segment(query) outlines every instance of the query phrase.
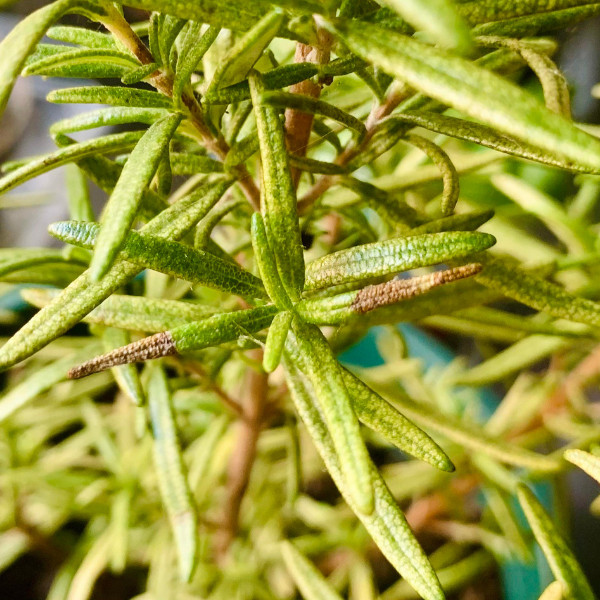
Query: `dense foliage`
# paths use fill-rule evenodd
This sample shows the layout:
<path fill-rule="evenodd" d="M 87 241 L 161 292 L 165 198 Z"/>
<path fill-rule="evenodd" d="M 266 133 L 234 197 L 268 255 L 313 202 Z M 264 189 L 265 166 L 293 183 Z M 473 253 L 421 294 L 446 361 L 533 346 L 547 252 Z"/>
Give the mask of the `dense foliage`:
<path fill-rule="evenodd" d="M 134 593 L 141 599 L 293 598 L 297 588 L 305 599 L 367 598 L 442 600 L 448 594 L 491 598 L 496 566 L 510 559 L 531 560 L 533 544 L 540 544 L 555 578 L 542 597 L 593 600 L 593 592 L 556 523 L 531 491 L 541 479 L 553 480 L 574 465 L 600 479 L 599 413 L 584 391 L 598 371 L 600 143 L 596 128 L 571 121 L 569 86 L 551 57 L 558 47 L 551 36 L 600 11 L 600 4 L 581 0 L 380 0 L 193 0 L 127 0 L 138 13 L 106 0 L 57 0 L 24 18 L 0 45 L 0 106 L 5 107 L 18 75 L 91 79 L 90 86 L 55 89 L 48 102 L 105 105 L 52 124 L 55 152 L 4 164 L 0 194 L 52 169 L 65 166 L 71 220 L 50 224 L 49 233 L 65 247 L 0 249 L 2 291 L 17 287 L 37 312 L 24 324 L 23 312 L 0 312 L 8 337 L 0 349 L 0 367 L 8 370 L 0 404 L 0 567 L 7 568 L 27 552 L 41 553 L 52 566 L 48 600 L 89 598 L 102 574 L 137 573 Z M 408 354 L 400 323 L 413 322 L 444 336 L 462 355 L 446 367 L 430 368 Z M 382 366 L 350 369 L 337 358 L 377 324 Z M 486 418 L 477 389 L 492 383 L 505 395 Z M 89 197 L 89 181 L 107 192 L 102 214 L 95 215 Z M 118 127 L 113 133 L 79 142 L 76 133 L 106 125 Z M 56 22 L 75 13 L 81 21 Z"/>

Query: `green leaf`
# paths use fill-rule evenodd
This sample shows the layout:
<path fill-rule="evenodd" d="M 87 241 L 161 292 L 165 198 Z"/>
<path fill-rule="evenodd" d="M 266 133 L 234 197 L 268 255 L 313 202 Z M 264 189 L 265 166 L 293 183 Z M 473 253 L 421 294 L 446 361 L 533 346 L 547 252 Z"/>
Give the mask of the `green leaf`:
<path fill-rule="evenodd" d="M 309 379 L 313 388 L 334 446 L 339 458 L 346 488 L 358 510 L 370 515 L 374 508 L 373 490 L 371 481 L 372 471 L 370 459 L 360 432 L 359 424 L 353 409 L 351 401 L 343 380 L 340 365 L 334 357 L 327 341 L 316 326 L 304 324 L 297 317 L 293 322 L 292 326 L 303 371 Z"/>
<path fill-rule="evenodd" d="M 335 29 L 353 52 L 383 69 L 425 94 L 495 128 L 500 132 L 514 137 L 538 148 L 546 153 L 569 160 L 590 172 L 597 172 L 600 168 L 600 142 L 577 128 L 570 122 L 548 110 L 526 91 L 505 79 L 462 58 L 450 55 L 416 40 L 364 22 L 352 21 L 336 21 Z"/>
<path fill-rule="evenodd" d="M 518 341 L 512 345 L 483 362 L 455 376 L 452 380 L 457 384 L 478 386 L 500 381 L 516 372 L 534 364 L 558 351 L 571 345 L 572 341 L 567 338 L 544 335 L 532 335 Z"/>
<path fill-rule="evenodd" d="M 529 274 L 507 261 L 496 258 L 484 261 L 484 269 L 476 278 L 480 283 L 526 305 L 554 316 L 594 326 L 600 325 L 600 304 L 589 300 L 575 296 L 566 291 L 562 287 Z"/>
<path fill-rule="evenodd" d="M 313 77 L 319 73 L 319 65 L 312 63 L 296 63 L 292 65 L 281 65 L 262 74 L 263 80 L 263 85 L 266 90 L 271 90 L 278 89 L 292 85 Z M 210 104 L 228 104 L 242 101 L 251 98 L 248 79 L 244 80 L 234 84 L 223 87 L 207 90 L 205 97 Z"/>
<path fill-rule="evenodd" d="M 159 70 L 160 67 L 159 63 L 148 63 L 126 72 L 121 77 L 121 82 L 125 85 L 133 85 L 144 81 L 154 74 Z"/>
<path fill-rule="evenodd" d="M 44 367 L 35 370 L 19 384 L 6 392 L 0 399 L 0 422 L 4 421 L 19 409 L 39 395 L 48 390 L 57 383 L 66 379 L 68 370 L 76 364 L 97 353 L 100 347 L 98 343 L 94 342 L 82 349 L 61 358 Z"/>
<path fill-rule="evenodd" d="M 266 12 L 265 3 L 259 2 L 252 4 L 240 1 L 224 3 L 220 0 L 189 0 L 185 1 L 177 0 L 128 0 L 119 3 L 149 11 L 157 11 L 167 14 L 194 20 L 200 22 L 222 27 L 245 31 L 252 27 Z"/>
<path fill-rule="evenodd" d="M 296 196 L 288 163 L 284 132 L 276 109 L 261 105 L 262 86 L 259 73 L 253 73 L 249 78 L 261 152 L 263 193 L 262 206 L 264 219 L 270 245 L 273 250 L 283 285 L 291 299 L 296 302 L 304 287 L 304 262 L 296 204 Z"/>
<path fill-rule="evenodd" d="M 578 449 L 569 449 L 564 452 L 564 458 L 580 468 L 590 476 L 600 483 L 600 457 Z"/>
<path fill-rule="evenodd" d="M 93 221 L 95 217 L 90 199 L 89 190 L 84 174 L 76 164 L 66 164 L 66 184 L 69 207 L 69 212 L 71 219 L 83 221 Z"/>
<path fill-rule="evenodd" d="M 108 86 L 87 86 L 79 87 L 63 88 L 51 91 L 47 96 L 47 101 L 57 103 L 105 104 L 115 106 L 154 108 L 174 108 L 171 99 L 157 92 L 126 87 Z"/>
<path fill-rule="evenodd" d="M 307 600 L 341 600 L 341 597 L 333 588 L 318 569 L 289 541 L 282 541 L 280 545 L 281 554 L 287 569 L 295 582 L 303 597 Z"/>
<path fill-rule="evenodd" d="M 409 143 L 417 147 L 424 152 L 439 169 L 442 175 L 443 189 L 441 201 L 441 211 L 444 216 L 448 216 L 452 214 L 458 200 L 460 190 L 459 179 L 457 171 L 449 157 L 439 146 L 423 137 L 410 134 L 405 138 Z"/>
<path fill-rule="evenodd" d="M 120 249 L 122 258 L 129 262 L 198 284 L 250 298 L 264 297 L 264 291 L 260 280 L 233 262 L 226 261 L 206 251 L 194 249 L 187 245 L 162 239 L 160 237 L 129 231 Z M 94 223 L 60 222 L 50 225 L 49 232 L 62 241 L 86 248 L 94 248 L 103 228 Z"/>
<path fill-rule="evenodd" d="M 471 30 L 474 35 L 496 35 L 517 38 L 534 35 L 541 32 L 567 29 L 571 26 L 600 12 L 600 4 L 592 3 L 579 6 L 542 12 L 535 14 L 484 23 L 478 25 Z"/>
<path fill-rule="evenodd" d="M 445 47 L 455 49 L 460 53 L 467 53 L 472 47 L 472 41 L 467 23 L 463 20 L 451 1 L 447 0 L 384 0 L 384 4 L 388 5 L 417 30 L 422 30 L 429 34 L 431 41 Z"/>
<path fill-rule="evenodd" d="M 472 24 L 483 23 L 508 19 L 512 19 L 528 15 L 536 15 L 548 11 L 564 9 L 580 4 L 587 4 L 590 0 L 530 0 L 523 2 L 506 4 L 500 0 L 470 0 L 457 6 L 461 15 Z"/>
<path fill-rule="evenodd" d="M 264 91 L 261 96 L 261 100 L 262 104 L 281 108 L 292 108 L 306 113 L 322 115 L 338 122 L 354 130 L 358 135 L 358 141 L 362 140 L 366 134 L 366 128 L 361 120 L 329 103 L 299 94 L 295 94 L 277 91 Z"/>
<path fill-rule="evenodd" d="M 67 146 L 49 154 L 33 159 L 23 166 L 11 172 L 0 180 L 0 193 L 6 192 L 26 181 L 60 166 L 95 154 L 112 153 L 130 149 L 142 138 L 143 132 L 124 132 L 126 133 L 113 134 Z"/>
<path fill-rule="evenodd" d="M 536 539 L 544 554 L 556 579 L 564 584 L 567 589 L 567 597 L 578 600 L 594 600 L 594 595 L 579 564 L 564 540 L 559 534 L 553 522 L 533 493 L 526 486 L 521 484 L 518 488 L 518 498 Z"/>
<path fill-rule="evenodd" d="M 438 233 L 446 231 L 468 231 L 475 230 L 488 221 L 494 216 L 494 210 L 484 210 L 480 211 L 475 211 L 458 214 L 433 220 L 418 226 L 411 230 L 411 235 L 417 235 L 425 233 Z"/>
<path fill-rule="evenodd" d="M 74 44 L 90 48 L 117 49 L 115 41 L 111 35 L 107 34 L 87 28 L 70 26 L 53 26 L 46 32 L 46 36 L 51 39 L 70 44 Z"/>
<path fill-rule="evenodd" d="M 286 379 L 296 407 L 310 434 L 328 470 L 345 499 L 357 515 L 382 552 L 394 567 L 421 595 L 426 600 L 444 600 L 444 596 L 436 576 L 425 554 L 419 545 L 392 495 L 375 467 L 371 466 L 375 505 L 374 511 L 368 515 L 356 508 L 353 498 L 348 492 L 340 460 L 322 416 L 311 383 L 301 374 L 288 353 L 285 361 Z"/>
<path fill-rule="evenodd" d="M 251 230 L 252 244 L 256 261 L 258 266 L 261 278 L 267 292 L 272 301 L 282 310 L 286 310 L 292 307 L 291 301 L 284 288 L 276 266 L 276 260 L 271 249 L 262 217 L 259 213 L 253 213 L 251 223 Z"/>
<path fill-rule="evenodd" d="M 83 318 L 84 322 L 104 325 L 115 328 L 153 333 L 169 330 L 190 322 L 201 320 L 216 313 L 214 308 L 189 302 L 113 294 Z M 60 291 L 46 288 L 28 288 L 21 290 L 21 295 L 27 302 L 39 308 L 43 308 L 59 295 Z"/>
<path fill-rule="evenodd" d="M 0 369 L 6 368 L 33 354 L 50 342 L 67 331 L 109 296 L 138 274 L 142 270 L 139 266 L 119 260 L 101 281 L 96 283 L 90 281 L 88 272 L 84 273 L 65 289 L 47 306 L 39 312 L 0 348 Z M 229 178 L 218 176 L 216 178 L 171 206 L 156 217 L 143 228 L 141 232 L 172 240 L 180 239 L 209 211 L 231 185 L 233 181 Z"/>
<path fill-rule="evenodd" d="M 176 65 L 174 82 L 173 87 L 173 98 L 178 102 L 186 87 L 190 83 L 191 77 L 198 66 L 203 56 L 215 40 L 221 30 L 217 27 L 210 27 L 202 34 L 203 23 L 199 22 L 190 22 L 181 46 Z"/>
<path fill-rule="evenodd" d="M 488 435 L 479 428 L 460 421 L 446 414 L 439 413 L 434 408 L 415 403 L 399 390 L 392 399 L 388 399 L 390 403 L 395 406 L 409 419 L 419 426 L 442 435 L 463 448 L 482 453 L 494 458 L 501 462 L 541 472 L 554 472 L 560 470 L 560 462 L 552 457 L 541 455 L 515 445 L 509 444 L 498 438 Z"/>
<path fill-rule="evenodd" d="M 201 321 L 183 325 L 171 331 L 177 352 L 183 353 L 217 345 L 259 332 L 269 326 L 278 311 L 273 305 L 214 315 Z"/>
<path fill-rule="evenodd" d="M 349 371 L 343 368 L 342 372 L 346 388 L 350 394 L 355 412 L 360 421 L 383 436 L 401 450 L 444 471 L 453 472 L 455 467 L 444 451 L 422 430 L 403 415 L 398 410 Z"/>
<path fill-rule="evenodd" d="M 543 152 L 538 147 L 531 145 L 524 141 L 517 140 L 507 135 L 502 135 L 492 128 L 475 122 L 426 111 L 418 112 L 409 111 L 395 115 L 389 118 L 413 124 L 423 128 L 459 139 L 475 143 L 510 155 L 569 170 L 588 172 L 588 168 L 582 168 L 578 163 Z"/>
<path fill-rule="evenodd" d="M 387 275 L 415 268 L 437 264 L 453 259 L 459 259 L 481 251 L 495 244 L 495 238 L 488 234 L 476 232 L 445 232 L 411 237 L 396 238 L 339 251 L 315 260 L 306 266 L 306 289 L 315 289 Z"/>
<path fill-rule="evenodd" d="M 56 122 L 50 126 L 50 131 L 51 135 L 58 135 L 96 128 L 106 126 L 114 126 L 126 124 L 138 123 L 150 125 L 163 118 L 167 117 L 170 113 L 168 110 L 160 108 L 139 108 L 118 107 L 114 108 L 100 109 L 85 113 Z"/>
<path fill-rule="evenodd" d="M 0 277 L 4 277 L 13 272 L 32 267 L 60 263 L 72 263 L 86 265 L 84 261 L 72 261 L 64 255 L 62 251 L 53 250 L 48 248 L 17 248 L 15 249 L 0 249 Z"/>
<path fill-rule="evenodd" d="M 87 78 L 120 78 L 132 70 L 139 67 L 139 62 L 129 54 L 118 50 L 102 49 L 87 49 L 72 50 L 51 55 L 30 63 L 24 68 L 22 74 L 26 76 L 36 75 L 50 77 Z"/>
<path fill-rule="evenodd" d="M 150 369 L 148 385 L 148 405 L 154 440 L 154 458 L 162 500 L 168 514 L 178 553 L 180 579 L 185 582 L 189 581 L 196 566 L 198 555 L 198 522 L 180 446 L 169 384 L 163 369 L 158 365 L 153 365 Z"/>
<path fill-rule="evenodd" d="M 210 158 L 206 156 L 184 153 L 171 152 L 170 155 L 171 168 L 174 175 L 194 175 L 200 173 L 216 173 L 223 172 L 223 163 Z"/>
<path fill-rule="evenodd" d="M 90 268 L 90 277 L 92 281 L 99 281 L 110 269 L 120 249 L 135 218 L 145 190 L 152 180 L 164 151 L 180 123 L 183 116 L 175 114 L 163 118 L 152 125 L 144 134 L 130 155 L 102 215 L 103 227 L 98 235 Z"/>
<path fill-rule="evenodd" d="M 30 14 L 16 25 L 0 44 L 0 56 L 2 56 L 2 65 L 0 69 L 0 113 L 3 112 L 15 82 L 23 67 L 28 56 L 33 53 L 38 42 L 43 36 L 51 24 L 67 12 L 82 4 L 76 0 L 58 0 Z"/>
<path fill-rule="evenodd" d="M 269 328 L 263 358 L 263 367 L 266 372 L 270 373 L 274 371 L 280 363 L 282 354 L 293 317 L 293 311 L 282 311 L 275 316 Z"/>
<path fill-rule="evenodd" d="M 436 570 L 436 574 L 445 593 L 450 594 L 463 590 L 468 583 L 480 581 L 485 574 L 491 572 L 495 565 L 494 557 L 486 550 L 480 549 L 473 552 L 466 557 Z M 381 600 L 418 600 L 419 596 L 411 589 L 405 580 L 400 580 L 388 588 L 381 596 Z"/>

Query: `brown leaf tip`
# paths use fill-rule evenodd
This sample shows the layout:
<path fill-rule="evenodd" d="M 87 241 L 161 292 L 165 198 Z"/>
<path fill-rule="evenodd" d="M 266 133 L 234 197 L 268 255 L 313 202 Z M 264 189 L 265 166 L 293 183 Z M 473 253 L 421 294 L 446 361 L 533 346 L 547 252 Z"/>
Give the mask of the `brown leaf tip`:
<path fill-rule="evenodd" d="M 175 354 L 176 352 L 175 342 L 170 332 L 166 331 L 142 339 L 90 360 L 69 370 L 68 374 L 68 378 L 73 379 L 78 379 L 94 373 L 100 372 L 112 367 L 125 364 L 143 361 Z"/>
<path fill-rule="evenodd" d="M 473 263 L 467 265 L 436 272 L 421 276 L 408 279 L 396 279 L 380 284 L 368 286 L 358 292 L 352 304 L 352 309 L 356 312 L 362 314 L 383 306 L 389 305 L 424 293 L 433 288 L 448 283 L 475 275 L 482 270 L 482 265 L 478 263 Z"/>

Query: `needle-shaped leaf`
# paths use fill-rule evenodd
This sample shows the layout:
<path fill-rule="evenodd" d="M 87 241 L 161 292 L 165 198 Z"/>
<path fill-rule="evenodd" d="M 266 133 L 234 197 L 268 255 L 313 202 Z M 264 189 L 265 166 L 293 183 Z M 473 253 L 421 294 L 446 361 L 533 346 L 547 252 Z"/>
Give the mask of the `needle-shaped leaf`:
<path fill-rule="evenodd" d="M 71 219 L 85 221 L 94 221 L 94 213 L 90 198 L 89 190 L 86 179 L 81 169 L 75 164 L 67 164 L 65 169 L 66 173 L 66 184 L 69 208 L 69 212 Z"/>
<path fill-rule="evenodd" d="M 114 367 L 172 355 L 178 353 L 190 352 L 249 337 L 269 326 L 278 311 L 273 305 L 250 309 L 217 314 L 195 322 L 180 326 L 170 331 L 166 331 L 147 337 L 85 362 L 69 371 L 69 378 L 76 379 Z"/>
<path fill-rule="evenodd" d="M 443 215 L 447 216 L 451 215 L 458 200 L 460 190 L 458 174 L 456 169 L 448 156 L 438 145 L 422 137 L 411 134 L 406 137 L 408 142 L 422 150 L 440 170 L 442 175 L 443 189 L 441 204 L 441 211 Z"/>
<path fill-rule="evenodd" d="M 262 281 L 269 296 L 274 303 L 281 309 L 287 310 L 293 306 L 284 288 L 277 270 L 276 261 L 269 243 L 262 216 L 258 212 L 252 215 L 251 227 L 252 245 Z"/>
<path fill-rule="evenodd" d="M 460 53 L 464 53 L 470 50 L 472 43 L 468 25 L 461 17 L 453 3 L 448 0 L 384 0 L 384 3 L 394 10 L 417 30 L 422 30 L 428 33 L 432 41 L 445 47 L 455 49 Z"/>
<path fill-rule="evenodd" d="M 346 487 L 359 511 L 369 514 L 373 511 L 373 490 L 371 481 L 372 471 L 369 456 L 360 432 L 359 424 L 341 373 L 341 367 L 333 355 L 328 343 L 317 326 L 304 324 L 297 317 L 292 325 L 303 370 L 311 381 L 334 446 L 338 454 Z"/>
<path fill-rule="evenodd" d="M 567 449 L 564 454 L 564 458 L 577 466 L 600 483 L 600 457 L 585 451 L 577 449 Z"/>
<path fill-rule="evenodd" d="M 103 227 L 98 235 L 90 268 L 91 281 L 98 281 L 105 275 L 112 265 L 134 221 L 144 193 L 155 173 L 161 158 L 182 118 L 180 114 L 174 114 L 155 122 L 146 132 L 132 151 L 102 215 Z"/>
<path fill-rule="evenodd" d="M 131 230 L 126 236 L 120 251 L 124 259 L 132 263 L 192 282 L 239 295 L 253 298 L 265 296 L 260 280 L 233 262 L 226 261 L 206 251 L 195 249 L 187 245 L 162 239 L 156 236 L 146 235 Z M 103 227 L 95 223 L 81 223 L 67 221 L 52 224 L 49 228 L 50 233 L 65 242 L 87 248 L 95 248 Z"/>
<path fill-rule="evenodd" d="M 527 486 L 520 484 L 517 489 L 518 498 L 527 519 L 556 579 L 564 584 L 567 589 L 567 597 L 573 600 L 594 600 L 594 595 L 587 580 L 578 563 L 567 544 L 558 532 L 553 522 L 533 493 Z"/>
<path fill-rule="evenodd" d="M 48 56 L 28 64 L 23 71 L 23 75 L 36 75 L 50 77 L 88 78 L 120 78 L 132 70 L 139 67 L 138 61 L 129 54 L 118 50 L 102 49 L 77 49 Z"/>
<path fill-rule="evenodd" d="M 361 120 L 329 103 L 299 94 L 295 94 L 277 91 L 264 91 L 261 97 L 262 104 L 282 108 L 290 108 L 309 113 L 321 115 L 338 122 L 354 130 L 358 135 L 359 140 L 365 136 L 366 132 L 366 128 Z"/>
<path fill-rule="evenodd" d="M 352 51 L 427 95 L 511 136 L 537 147 L 546 153 L 570 160 L 585 170 L 595 172 L 600 169 L 600 142 L 576 127 L 572 123 L 548 110 L 526 91 L 505 79 L 460 57 L 450 55 L 416 40 L 362 21 L 336 21 L 334 28 L 344 40 Z"/>
<path fill-rule="evenodd" d="M 291 65 L 284 65 L 277 67 L 262 74 L 263 78 L 263 85 L 266 90 L 271 90 L 283 88 L 305 80 L 318 74 L 319 72 L 319 66 L 313 63 L 298 63 Z M 206 100 L 213 104 L 228 104 L 242 101 L 250 98 L 250 91 L 248 79 L 242 81 L 225 87 L 215 88 L 207 92 Z"/>
<path fill-rule="evenodd" d="M 283 126 L 275 109 L 261 104 L 262 84 L 258 73 L 253 73 L 249 78 L 258 132 L 262 164 L 262 172 L 263 194 L 262 211 L 269 241 L 274 253 L 282 283 L 293 302 L 297 300 L 304 287 L 304 262 L 296 204 L 296 197 L 288 162 Z"/>
<path fill-rule="evenodd" d="M 280 362 L 285 343 L 292 320 L 293 316 L 293 311 L 282 311 L 275 316 L 269 328 L 263 358 L 263 367 L 267 373 L 271 373 L 276 369 Z"/>
<path fill-rule="evenodd" d="M 46 34 L 48 38 L 65 43 L 74 44 L 86 47 L 92 48 L 117 49 L 115 41 L 111 35 L 83 27 L 67 26 L 53 26 L 48 30 Z"/>
<path fill-rule="evenodd" d="M 131 401 L 137 405 L 143 405 L 145 397 L 138 372 L 134 365 L 121 365 L 113 368 L 112 373 L 119 387 L 122 391 Z M 103 333 L 103 341 L 104 351 L 110 351 L 118 347 L 124 346 L 130 342 L 130 335 L 124 330 L 111 327 L 107 327 Z"/>
<path fill-rule="evenodd" d="M 462 422 L 448 415 L 440 413 L 434 409 L 420 404 L 415 403 L 399 391 L 395 396 L 388 401 L 395 406 L 408 418 L 419 426 L 437 433 L 443 436 L 465 448 L 488 455 L 504 463 L 522 467 L 536 471 L 553 472 L 560 470 L 560 462 L 552 457 L 541 455 L 518 446 L 507 443 L 500 439 L 486 434 L 479 428 Z"/>
<path fill-rule="evenodd" d="M 117 107 L 115 108 L 100 109 L 85 113 L 56 122 L 50 126 L 50 131 L 51 135 L 57 135 L 64 134 L 106 126 L 115 126 L 136 123 L 151 125 L 162 118 L 169 116 L 170 112 L 166 109 L 160 108 L 141 108 Z"/>
<path fill-rule="evenodd" d="M 124 261 L 118 261 L 101 281 L 96 283 L 90 281 L 88 272 L 84 273 L 57 296 L 50 304 L 40 311 L 9 340 L 0 350 L 0 369 L 6 368 L 34 353 L 47 344 L 67 331 L 109 296 L 135 276 L 141 271 L 141 267 Z M 217 176 L 214 180 L 182 199 L 157 216 L 145 226 L 142 232 L 173 240 L 180 239 L 210 210 L 232 184 L 232 178 Z"/>
<path fill-rule="evenodd" d="M 572 341 L 567 338 L 547 335 L 532 335 L 518 341 L 504 350 L 496 354 L 485 361 L 455 376 L 454 382 L 458 384 L 480 386 L 500 381 L 518 371 L 526 368 L 570 345 Z"/>
<path fill-rule="evenodd" d="M 173 88 L 173 97 L 178 103 L 186 86 L 190 83 L 191 77 L 198 66 L 203 56 L 218 36 L 220 29 L 217 27 L 210 27 L 202 34 L 203 23 L 191 21 L 188 26 L 179 53 L 176 66 Z"/>
<path fill-rule="evenodd" d="M 476 232 L 446 232 L 410 237 L 395 238 L 336 252 L 315 260 L 308 264 L 306 270 L 306 289 L 316 289 L 396 273 L 415 268 L 437 264 L 452 259 L 459 259 L 486 249 L 495 244 L 495 238 L 488 234 Z"/>
<path fill-rule="evenodd" d="M 170 520 L 178 555 L 180 577 L 182 581 L 189 581 L 196 566 L 198 549 L 198 527 L 196 509 L 194 505 L 180 446 L 171 395 L 167 378 L 160 365 L 152 365 L 148 385 L 148 405 L 154 441 L 154 459 L 162 500 Z"/>
<path fill-rule="evenodd" d="M 527 273 L 509 262 L 497 258 L 486 261 L 483 271 L 477 277 L 478 282 L 528 306 L 547 313 L 553 316 L 596 326 L 600 325 L 600 304 L 587 299 L 578 297 L 568 292 L 558 285 Z"/>
<path fill-rule="evenodd" d="M 219 62 L 207 90 L 207 94 L 216 89 L 234 84 L 245 78 L 279 30 L 283 22 L 284 16 L 281 10 L 275 10 L 270 12 L 257 22 L 252 28 L 239 38 Z M 218 106 L 210 108 L 210 113 L 213 123 L 218 124 L 226 108 Z"/>
<path fill-rule="evenodd" d="M 35 11 L 19 22 L 3 40 L 0 44 L 0 54 L 2 58 L 2 64 L 0 70 L 0 113 L 3 112 L 15 82 L 23 67 L 28 56 L 33 53 L 38 42 L 42 38 L 49 27 L 64 14 L 82 3 L 75 0 L 58 0 Z"/>
<path fill-rule="evenodd" d="M 46 98 L 48 102 L 59 103 L 104 104 L 108 105 L 130 107 L 157 108 L 172 108 L 173 104 L 170 98 L 157 92 L 127 87 L 107 86 L 86 86 L 82 87 L 63 88 L 51 91 Z"/>
<path fill-rule="evenodd" d="M 444 471 L 454 471 L 454 466 L 444 451 L 422 430 L 403 415 L 393 406 L 354 375 L 344 368 L 342 372 L 346 387 L 351 396 L 354 409 L 360 421 L 383 436 L 401 450 Z"/>
<path fill-rule="evenodd" d="M 169 330 L 193 321 L 198 321 L 212 315 L 216 312 L 214 308 L 190 302 L 113 294 L 83 318 L 84 322 L 104 325 L 115 328 L 153 333 Z M 27 288 L 20 291 L 22 298 L 37 308 L 43 308 L 59 295 L 60 291 L 46 288 Z"/>
<path fill-rule="evenodd" d="M 532 36 L 540 32 L 563 30 L 600 12 L 600 5 L 593 3 L 569 8 L 559 8 L 525 16 L 509 18 L 497 21 L 483 22 L 473 28 L 472 33 L 476 35 L 497 35 L 515 38 L 519 37 Z"/>
<path fill-rule="evenodd" d="M 579 164 L 564 158 L 547 154 L 535 146 L 529 144 L 525 141 L 518 140 L 507 135 L 502 135 L 492 128 L 475 122 L 426 111 L 406 111 L 406 112 L 393 115 L 390 119 L 395 119 L 416 125 L 420 127 L 459 139 L 475 143 L 498 151 L 507 154 L 549 165 L 575 171 L 589 171 L 588 167 L 583 169 Z"/>
<path fill-rule="evenodd" d="M 372 466 L 372 479 L 375 501 L 374 511 L 370 514 L 366 514 L 357 508 L 346 484 L 339 456 L 336 451 L 329 432 L 318 407 L 314 389 L 295 364 L 292 352 L 285 357 L 286 379 L 297 409 L 309 432 L 329 472 L 346 500 L 353 509 L 379 548 L 394 567 L 421 595 L 426 600 L 443 600 L 444 596 L 436 576 L 425 554 L 419 545 L 408 525 L 405 518 L 378 471 Z"/>
<path fill-rule="evenodd" d="M 15 249 L 0 249 L 0 277 L 4 277 L 13 272 L 32 267 L 60 263 L 67 263 L 71 262 L 82 265 L 86 263 L 79 261 L 72 261 L 65 256 L 62 251 L 45 248 L 20 248 Z"/>
<path fill-rule="evenodd" d="M 223 163 L 205 156 L 184 153 L 172 152 L 170 155 L 171 168 L 174 175 L 192 175 L 200 173 L 216 173 L 223 172 Z"/>
<path fill-rule="evenodd" d="M 119 3 L 149 11 L 158 11 L 162 13 L 195 20 L 199 22 L 206 23 L 239 31 L 246 31 L 254 25 L 265 13 L 267 9 L 263 1 L 251 4 L 240 0 L 224 3 L 219 0 L 191 0 L 184 2 L 180 0 L 128 0 Z"/>
<path fill-rule="evenodd" d="M 337 593 L 323 575 L 313 564 L 310 560 L 306 557 L 289 541 L 284 541 L 280 543 L 281 553 L 286 567 L 305 600 L 341 600 L 341 596 Z"/>
<path fill-rule="evenodd" d="M 138 142 L 142 136 L 144 132 L 125 132 L 127 133 L 112 134 L 95 139 L 69 145 L 54 152 L 31 160 L 24 165 L 0 179 L 0 194 L 8 191 L 26 181 L 69 162 L 73 162 L 91 155 L 128 150 Z"/>

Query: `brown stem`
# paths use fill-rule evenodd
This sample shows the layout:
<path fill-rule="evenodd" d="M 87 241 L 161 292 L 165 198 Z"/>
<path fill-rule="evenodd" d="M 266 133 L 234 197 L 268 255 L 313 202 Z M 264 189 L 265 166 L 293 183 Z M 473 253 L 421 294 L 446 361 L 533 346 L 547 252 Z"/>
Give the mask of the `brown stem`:
<path fill-rule="evenodd" d="M 205 122 L 202 110 L 195 97 L 188 92 L 184 92 L 181 99 L 188 111 L 189 118 L 207 149 L 217 156 L 220 160 L 224 160 L 229 150 L 229 146 L 222 137 L 215 137 Z M 104 23 L 105 27 L 130 50 L 143 66 L 154 62 L 154 58 L 146 46 L 132 29 L 127 21 L 115 10 Z M 260 193 L 254 181 L 243 164 L 238 166 L 232 172 L 237 179 L 239 184 L 248 200 L 255 210 L 260 210 Z M 159 91 L 169 97 L 173 96 L 173 77 L 160 68 L 150 76 L 150 83 Z"/>
<path fill-rule="evenodd" d="M 382 119 L 386 117 L 407 97 L 412 93 L 412 90 L 406 86 L 399 86 L 393 88 L 383 104 L 375 104 L 366 122 L 367 132 L 359 146 L 349 146 L 338 156 L 334 162 L 340 166 L 345 166 L 364 148 L 374 134 L 376 127 Z M 316 200 L 338 181 L 337 177 L 329 175 L 324 175 L 310 188 L 298 202 L 298 213 L 303 214 L 309 210 Z"/>
<path fill-rule="evenodd" d="M 242 417 L 238 424 L 238 431 L 236 445 L 228 466 L 226 486 L 226 493 L 221 527 L 216 538 L 216 550 L 219 560 L 224 560 L 226 553 L 238 530 L 241 503 L 248 485 L 252 466 L 255 459 L 257 443 L 263 423 L 268 385 L 268 375 L 249 367 L 244 387 L 244 392 L 241 403 Z M 250 357 L 257 362 L 262 362 L 262 349 L 257 349 L 250 352 Z"/>
<path fill-rule="evenodd" d="M 286 139 L 288 151 L 297 156 L 303 157 L 306 153 L 315 115 L 295 109 L 290 108 L 285 111 L 285 119 Z M 320 45 L 316 48 L 297 42 L 294 61 L 298 63 L 307 62 L 322 64 L 329 61 L 331 40 L 330 34 L 321 28 L 318 32 Z M 318 99 L 322 88 L 321 84 L 314 83 L 310 78 L 290 86 L 290 92 L 307 96 Z M 301 170 L 291 167 L 292 180 L 296 189 L 301 175 Z"/>
<path fill-rule="evenodd" d="M 209 377 L 204 368 L 198 361 L 187 361 L 186 366 L 198 376 L 199 376 L 206 387 L 208 389 L 215 393 L 227 408 L 231 410 L 234 414 L 241 417 L 242 415 L 242 410 L 239 403 L 229 396 L 216 382 Z"/>

